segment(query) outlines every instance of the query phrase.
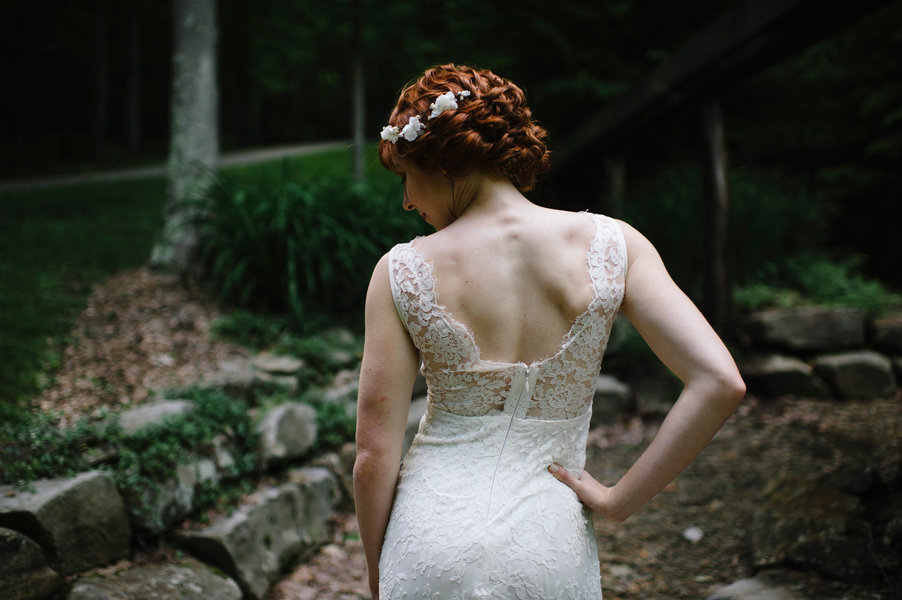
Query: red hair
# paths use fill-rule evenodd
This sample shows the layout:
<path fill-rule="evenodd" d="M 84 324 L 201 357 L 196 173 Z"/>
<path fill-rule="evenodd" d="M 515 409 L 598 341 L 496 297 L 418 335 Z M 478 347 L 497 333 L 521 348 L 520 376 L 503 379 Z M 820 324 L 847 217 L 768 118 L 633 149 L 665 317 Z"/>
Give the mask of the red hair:
<path fill-rule="evenodd" d="M 401 173 L 403 161 L 409 161 L 426 172 L 440 171 L 449 177 L 462 177 L 481 169 L 507 179 L 523 193 L 534 186 L 536 177 L 550 169 L 550 154 L 544 142 L 548 132 L 532 120 L 522 89 L 488 70 L 477 70 L 471 67 L 448 64 L 430 68 L 414 83 L 407 86 L 402 92 L 388 122 L 401 130 L 413 116 L 420 116 L 426 128 L 412 143 L 401 138 L 395 144 L 383 139 L 378 149 L 380 162 L 391 171 Z M 462 91 L 470 91 L 470 96 L 458 99 L 458 109 L 445 111 L 433 119 L 428 119 L 430 105 L 441 95 L 450 91 L 456 95 Z"/>

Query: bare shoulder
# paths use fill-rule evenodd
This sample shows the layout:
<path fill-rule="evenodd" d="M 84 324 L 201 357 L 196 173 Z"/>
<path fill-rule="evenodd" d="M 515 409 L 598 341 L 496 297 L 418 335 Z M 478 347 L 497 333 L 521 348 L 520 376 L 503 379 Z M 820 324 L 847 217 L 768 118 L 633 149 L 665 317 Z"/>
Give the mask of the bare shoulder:
<path fill-rule="evenodd" d="M 653 259 L 660 260 L 658 253 L 652 243 L 640 232 L 627 222 L 618 219 L 614 219 L 615 223 L 619 226 L 624 238 L 626 248 L 628 267 L 632 267 L 639 259 Z"/>

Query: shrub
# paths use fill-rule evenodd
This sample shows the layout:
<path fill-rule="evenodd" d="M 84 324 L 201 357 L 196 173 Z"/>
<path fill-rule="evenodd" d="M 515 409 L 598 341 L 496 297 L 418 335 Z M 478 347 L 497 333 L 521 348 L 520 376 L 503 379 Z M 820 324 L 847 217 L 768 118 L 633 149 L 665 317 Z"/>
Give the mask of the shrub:
<path fill-rule="evenodd" d="M 401 210 L 398 183 L 375 182 L 358 184 L 348 177 L 330 176 L 302 182 L 281 182 L 263 181 L 255 186 L 222 177 L 215 188 L 213 215 L 205 230 L 204 250 L 212 281 L 223 300 L 251 310 L 286 314 L 292 327 L 303 332 L 359 317 L 371 270 L 382 254 L 395 244 L 423 232 L 422 224 Z"/>

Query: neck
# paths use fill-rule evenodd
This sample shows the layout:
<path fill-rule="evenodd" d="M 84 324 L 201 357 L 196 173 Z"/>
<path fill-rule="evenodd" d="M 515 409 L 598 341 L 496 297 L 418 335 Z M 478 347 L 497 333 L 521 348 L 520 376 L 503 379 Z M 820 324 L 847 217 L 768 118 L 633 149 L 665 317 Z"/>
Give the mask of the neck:
<path fill-rule="evenodd" d="M 501 211 L 513 205 L 529 202 L 512 183 L 505 179 L 499 179 L 484 173 L 473 173 L 465 177 L 453 180 L 452 203 L 451 211 L 456 220 L 481 214 Z"/>

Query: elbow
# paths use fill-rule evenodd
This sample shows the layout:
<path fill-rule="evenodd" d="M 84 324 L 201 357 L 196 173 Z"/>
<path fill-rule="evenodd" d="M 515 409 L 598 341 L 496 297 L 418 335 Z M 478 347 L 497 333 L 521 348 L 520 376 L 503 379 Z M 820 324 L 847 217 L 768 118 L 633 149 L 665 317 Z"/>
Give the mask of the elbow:
<path fill-rule="evenodd" d="M 734 410 L 739 406 L 746 393 L 746 385 L 737 368 L 733 370 L 722 375 L 719 379 L 720 394 L 723 399 Z"/>

